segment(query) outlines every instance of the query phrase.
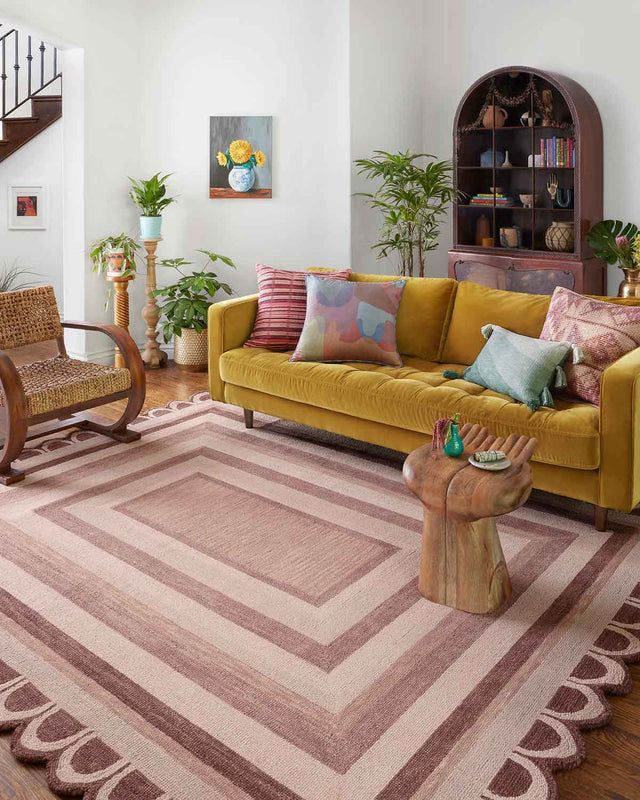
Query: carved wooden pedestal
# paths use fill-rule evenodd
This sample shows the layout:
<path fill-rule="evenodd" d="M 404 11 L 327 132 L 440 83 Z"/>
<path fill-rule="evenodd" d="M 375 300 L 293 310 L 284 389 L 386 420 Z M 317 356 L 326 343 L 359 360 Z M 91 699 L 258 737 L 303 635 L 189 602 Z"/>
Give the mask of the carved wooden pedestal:
<path fill-rule="evenodd" d="M 537 440 L 513 435 L 506 440 L 489 435 L 485 427 L 465 425 L 461 430 L 466 452 L 459 458 L 449 458 L 440 451 L 432 452 L 430 444 L 417 449 L 407 457 L 403 472 L 407 485 L 420 499 L 425 507 L 423 541 L 420 567 L 419 588 L 422 595 L 432 601 L 473 613 L 489 613 L 499 608 L 511 595 L 511 584 L 495 523 L 495 517 L 511 512 L 527 501 L 532 487 L 528 462 L 536 448 Z M 504 451 L 512 464 L 508 469 L 498 472 L 480 470 L 469 464 L 467 458 L 476 450 L 496 449 Z"/>
<path fill-rule="evenodd" d="M 125 277 L 107 273 L 107 280 L 114 284 L 115 295 L 114 300 L 114 323 L 128 332 L 129 320 L 129 304 L 128 287 L 129 281 L 133 279 L 133 274 Z M 120 350 L 116 344 L 115 348 L 114 367 L 121 368 L 125 366 L 125 360 Z"/>
<path fill-rule="evenodd" d="M 147 254 L 146 258 L 147 262 L 146 296 L 147 300 L 142 312 L 142 316 L 147 326 L 146 331 L 147 341 L 142 355 L 142 359 L 146 367 L 153 369 L 165 366 L 167 361 L 167 354 L 161 350 L 157 340 L 157 326 L 160 314 L 154 292 L 156 288 L 156 252 L 159 239 L 147 239 L 142 241 Z"/>

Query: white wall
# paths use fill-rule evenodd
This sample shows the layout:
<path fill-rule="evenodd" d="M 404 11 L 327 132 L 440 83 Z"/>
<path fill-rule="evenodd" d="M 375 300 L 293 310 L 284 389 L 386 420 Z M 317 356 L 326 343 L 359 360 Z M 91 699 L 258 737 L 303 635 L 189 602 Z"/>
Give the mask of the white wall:
<path fill-rule="evenodd" d="M 423 0 L 404 0 L 398 3 L 390 3 L 386 0 L 350 0 L 350 81 L 351 159 L 371 157 L 375 149 L 393 151 L 403 150 L 422 151 L 422 75 L 424 52 L 422 47 L 423 25 Z M 351 203 L 352 225 L 352 266 L 357 271 L 394 274 L 398 269 L 397 262 L 389 258 L 377 260 L 377 253 L 370 248 L 376 240 L 382 214 L 371 209 L 362 197 L 353 197 Z M 352 169 L 351 189 L 353 193 L 373 191 L 373 184 Z"/>
<path fill-rule="evenodd" d="M 209 248 L 231 257 L 239 267 L 229 280 L 238 294 L 255 290 L 255 262 L 288 268 L 303 268 L 310 264 L 342 266 L 350 264 L 350 206 L 348 42 L 348 0 L 247 0 L 239 5 L 222 0 L 142 0 L 140 9 L 144 19 L 138 44 L 143 56 L 139 94 L 145 110 L 142 121 L 141 156 L 134 173 L 145 177 L 159 170 L 174 173 L 169 186 L 180 198 L 164 215 L 159 257 L 192 256 L 194 248 Z M 209 117 L 217 115 L 273 115 L 273 199 L 208 199 Z M 169 281 L 173 275 L 161 272 L 158 279 Z"/>
<path fill-rule="evenodd" d="M 64 212 L 63 255 L 65 313 L 68 317 L 98 320 L 110 318 L 110 312 L 103 310 L 106 293 L 104 280 L 91 272 L 87 256 L 88 244 L 96 238 L 125 229 L 132 232 L 137 229 L 136 213 L 128 199 L 126 175 L 136 171 L 139 165 L 139 118 L 142 112 L 138 76 L 139 53 L 137 4 L 126 0 L 58 0 L 44 3 L 39 0 L 0 0 L 0 20 L 64 48 L 63 106 Z M 70 337 L 72 354 L 104 357 L 108 349 L 107 339 L 96 335 Z M 136 280 L 132 289 L 132 316 L 137 318 L 142 304 L 142 280 Z M 136 334 L 142 327 L 141 323 L 133 327 Z"/>
<path fill-rule="evenodd" d="M 21 267 L 38 274 L 24 278 L 30 282 L 53 285 L 62 312 L 63 298 L 62 220 L 63 210 L 63 155 L 62 122 L 58 121 L 34 138 L 11 156 L 0 163 L 0 268 L 6 268 L 15 262 Z M 47 191 L 47 228 L 43 230 L 9 230 L 7 226 L 8 214 L 8 186 L 13 185 L 45 184 Z"/>
<path fill-rule="evenodd" d="M 640 2 L 636 0 L 618 0 L 607 7 L 599 0 L 492 0 L 424 0 L 427 20 L 423 45 L 423 74 L 425 82 L 424 127 L 424 148 L 446 156 L 451 154 L 451 131 L 456 107 L 463 93 L 474 80 L 492 69 L 509 65 L 524 65 L 562 73 L 582 84 L 594 99 L 602 117 L 604 134 L 604 216 L 640 222 L 640 166 L 638 136 L 640 128 L 640 105 L 637 99 L 638 31 L 640 27 Z M 441 238 L 441 245 L 433 261 L 435 274 L 446 275 L 446 253 L 452 242 L 451 227 L 447 225 Z M 610 267 L 608 293 L 615 293 L 620 279 L 619 270 Z"/>

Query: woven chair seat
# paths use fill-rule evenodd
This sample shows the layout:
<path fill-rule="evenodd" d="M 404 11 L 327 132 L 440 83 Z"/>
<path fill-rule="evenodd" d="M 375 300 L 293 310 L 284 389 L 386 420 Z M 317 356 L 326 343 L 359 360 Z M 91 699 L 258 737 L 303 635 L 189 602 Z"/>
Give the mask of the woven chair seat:
<path fill-rule="evenodd" d="M 55 357 L 16 367 L 25 392 L 27 407 L 27 414 L 31 417 L 128 390 L 131 386 L 131 377 L 128 369 L 123 369 L 62 357 Z M 5 404 L 4 394 L 0 388 L 0 406 Z"/>

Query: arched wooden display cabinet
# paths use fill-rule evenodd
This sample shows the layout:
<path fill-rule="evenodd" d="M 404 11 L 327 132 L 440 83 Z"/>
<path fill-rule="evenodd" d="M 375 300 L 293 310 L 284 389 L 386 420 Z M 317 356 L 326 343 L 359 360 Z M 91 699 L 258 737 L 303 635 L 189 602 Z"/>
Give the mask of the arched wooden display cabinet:
<path fill-rule="evenodd" d="M 603 216 L 602 126 L 597 106 L 583 87 L 567 77 L 517 65 L 493 71 L 476 81 L 465 94 L 457 109 L 453 131 L 455 185 L 463 194 L 454 207 L 454 245 L 449 254 L 449 276 L 514 291 L 550 294 L 558 284 L 583 293 L 603 294 L 605 290 L 604 264 L 594 258 L 586 242 L 587 230 Z M 555 180 L 559 190 L 554 202 L 546 186 Z M 571 140 L 573 144 L 546 145 L 543 140 Z M 524 205 L 519 195 L 533 195 L 533 206 Z M 560 240 L 571 248 L 565 252 L 553 249 Z M 555 222 L 553 237 L 546 232 Z M 502 163 L 508 150 L 508 164 Z M 478 221 L 483 214 L 486 218 L 479 226 Z"/>

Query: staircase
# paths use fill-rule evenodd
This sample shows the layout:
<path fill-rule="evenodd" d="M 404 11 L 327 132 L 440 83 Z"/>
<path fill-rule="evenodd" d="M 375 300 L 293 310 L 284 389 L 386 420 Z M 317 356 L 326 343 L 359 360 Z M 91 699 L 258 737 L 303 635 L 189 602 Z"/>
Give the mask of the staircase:
<path fill-rule="evenodd" d="M 0 82 L 1 110 L 0 163 L 56 121 L 62 117 L 62 77 L 60 53 L 57 48 L 43 42 L 35 43 L 30 35 L 25 35 L 12 28 L 3 33 L 3 27 L 0 23 Z"/>

